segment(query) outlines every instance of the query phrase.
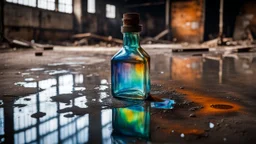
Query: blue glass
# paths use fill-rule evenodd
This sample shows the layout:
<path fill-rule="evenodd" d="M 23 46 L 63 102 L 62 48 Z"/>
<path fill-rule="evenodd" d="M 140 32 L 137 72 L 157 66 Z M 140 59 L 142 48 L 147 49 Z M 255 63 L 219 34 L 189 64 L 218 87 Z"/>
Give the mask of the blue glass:
<path fill-rule="evenodd" d="M 151 106 L 152 108 L 165 109 L 173 109 L 175 102 L 174 100 L 163 98 L 165 99 L 161 99 L 164 101 L 158 102 L 151 102 Z"/>
<path fill-rule="evenodd" d="M 112 84 L 111 82 L 112 90 L 112 95 L 117 98 L 136 99 L 142 100 L 147 98 L 149 94 L 150 90 L 150 57 L 145 50 L 144 50 L 140 47 L 139 38 L 139 33 L 137 32 L 127 32 L 123 34 L 123 47 L 119 52 L 114 55 L 111 61 L 111 76 Z"/>
<path fill-rule="evenodd" d="M 150 118 L 149 105 L 148 107 L 144 107 L 139 105 L 135 105 L 137 106 L 132 106 L 124 108 L 114 108 L 112 117 L 113 116 L 112 120 L 113 132 L 115 134 L 119 134 L 129 136 L 140 137 L 145 138 L 149 138 L 150 136 Z"/>

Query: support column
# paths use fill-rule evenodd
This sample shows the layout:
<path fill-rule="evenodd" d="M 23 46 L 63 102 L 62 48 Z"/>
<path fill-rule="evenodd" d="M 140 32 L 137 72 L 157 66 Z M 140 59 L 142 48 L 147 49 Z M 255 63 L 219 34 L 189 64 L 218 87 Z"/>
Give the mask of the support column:
<path fill-rule="evenodd" d="M 3 42 L 4 38 L 4 6 L 5 0 L 1 0 L 0 3 L 0 43 Z"/>
<path fill-rule="evenodd" d="M 171 40 L 171 30 L 170 19 L 171 21 L 170 16 L 170 9 L 171 5 L 170 0 L 166 0 L 165 16 L 165 21 L 166 29 L 168 29 L 169 33 L 168 31 L 167 38 L 169 40 Z"/>
<path fill-rule="evenodd" d="M 220 0 L 220 4 L 219 17 L 219 40 L 220 40 L 219 44 L 222 45 L 223 43 L 223 12 L 224 4 L 224 0 Z"/>
<path fill-rule="evenodd" d="M 59 11 L 58 8 L 58 6 L 59 0 L 55 0 L 55 11 Z"/>
<path fill-rule="evenodd" d="M 74 20 L 74 29 L 76 33 L 81 33 L 82 31 L 82 0 L 73 0 L 73 4 Z"/>

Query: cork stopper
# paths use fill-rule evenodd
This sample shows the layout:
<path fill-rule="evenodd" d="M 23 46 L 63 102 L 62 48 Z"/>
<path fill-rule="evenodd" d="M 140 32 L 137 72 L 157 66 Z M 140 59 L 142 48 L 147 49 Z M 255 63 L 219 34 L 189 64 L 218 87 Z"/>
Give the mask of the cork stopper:
<path fill-rule="evenodd" d="M 142 26 L 138 23 L 140 23 L 140 15 L 137 13 L 126 13 L 124 14 L 123 15 L 123 26 L 121 27 L 121 31 L 124 32 L 140 32 L 142 30 Z"/>

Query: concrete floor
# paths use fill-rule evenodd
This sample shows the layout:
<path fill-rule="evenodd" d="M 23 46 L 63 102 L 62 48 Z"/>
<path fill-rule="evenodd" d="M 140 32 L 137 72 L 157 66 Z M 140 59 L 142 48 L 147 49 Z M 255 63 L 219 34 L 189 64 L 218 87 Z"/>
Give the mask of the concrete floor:
<path fill-rule="evenodd" d="M 255 95 L 256 85 L 256 53 L 223 54 L 209 53 L 172 53 L 166 49 L 148 49 L 151 59 L 151 80 L 152 88 L 150 100 L 143 102 L 126 102 L 112 98 L 110 91 L 110 59 L 116 50 L 106 52 L 102 51 L 95 52 L 85 51 L 45 51 L 42 57 L 36 57 L 33 50 L 21 50 L 0 52 L 0 142 L 11 143 L 108 143 L 202 143 L 254 143 L 256 139 L 255 135 L 256 129 L 256 99 Z M 126 117 L 137 116 L 138 112 L 133 110 L 134 105 L 140 108 L 140 118 L 132 117 L 135 124 L 122 127 L 117 123 L 123 118 L 119 117 L 118 110 L 130 110 Z M 120 135 L 116 131 L 130 130 L 132 136 L 135 127 L 145 131 L 149 130 L 149 137 L 144 138 Z"/>

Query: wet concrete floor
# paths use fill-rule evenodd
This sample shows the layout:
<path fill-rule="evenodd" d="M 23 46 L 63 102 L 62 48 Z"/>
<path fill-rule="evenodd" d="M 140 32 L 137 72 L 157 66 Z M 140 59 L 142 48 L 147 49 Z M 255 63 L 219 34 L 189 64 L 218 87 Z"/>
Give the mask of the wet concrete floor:
<path fill-rule="evenodd" d="M 254 135 L 256 131 L 256 53 L 214 53 L 210 52 L 204 53 L 172 53 L 167 50 L 152 49 L 148 51 L 151 56 L 151 82 L 152 86 L 151 97 L 146 101 L 124 101 L 112 98 L 110 91 L 110 58 L 116 52 L 82 52 L 48 51 L 41 57 L 34 57 L 34 51 L 26 50 L 0 53 L 0 143 L 117 143 L 233 143 L 254 143 L 256 139 Z"/>

